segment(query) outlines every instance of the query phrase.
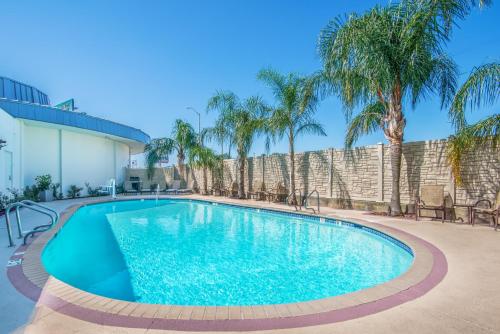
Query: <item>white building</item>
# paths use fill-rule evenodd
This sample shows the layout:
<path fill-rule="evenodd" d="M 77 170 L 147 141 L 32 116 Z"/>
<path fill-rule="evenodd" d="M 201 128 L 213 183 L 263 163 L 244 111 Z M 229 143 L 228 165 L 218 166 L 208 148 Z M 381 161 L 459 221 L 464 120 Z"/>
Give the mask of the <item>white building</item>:
<path fill-rule="evenodd" d="M 34 184 L 35 177 L 39 175 L 50 174 L 54 183 L 60 183 L 64 195 L 71 184 L 82 188 L 87 181 L 93 187 L 103 185 L 111 178 L 115 178 L 118 185 L 123 181 L 125 169 L 130 163 L 130 155 L 143 152 L 144 146 L 150 139 L 147 134 L 138 129 L 82 113 L 51 107 L 47 95 L 32 87 L 7 78 L 0 77 L 0 139 L 5 142 L 0 149 L 0 192 L 7 193 L 9 188 L 22 190 L 25 186 Z"/>

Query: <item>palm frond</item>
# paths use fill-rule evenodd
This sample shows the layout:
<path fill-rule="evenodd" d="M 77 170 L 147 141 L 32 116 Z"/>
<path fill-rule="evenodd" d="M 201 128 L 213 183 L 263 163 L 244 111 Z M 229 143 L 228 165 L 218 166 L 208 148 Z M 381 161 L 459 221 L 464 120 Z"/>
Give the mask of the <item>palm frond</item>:
<path fill-rule="evenodd" d="M 217 161 L 217 156 L 213 150 L 207 147 L 198 145 L 191 149 L 188 155 L 188 161 L 189 165 L 195 168 L 206 168 L 213 169 Z"/>
<path fill-rule="evenodd" d="M 265 83 L 271 90 L 273 94 L 276 99 L 281 99 L 283 96 L 285 90 L 286 78 L 281 74 L 275 70 L 271 68 L 266 68 L 259 71 L 257 75 L 257 79 Z"/>
<path fill-rule="evenodd" d="M 385 114 L 385 108 L 380 102 L 376 102 L 368 105 L 357 115 L 353 118 L 349 124 L 345 139 L 345 144 L 346 148 L 351 148 L 356 141 L 362 136 L 373 132 L 380 128 L 382 122 Z"/>
<path fill-rule="evenodd" d="M 459 130 L 467 126 L 465 115 L 466 108 L 468 107 L 472 110 L 485 105 L 490 105 L 497 101 L 500 96 L 500 63 L 495 62 L 480 66 L 474 69 L 466 81 L 458 91 L 453 100 L 449 113 L 451 119 L 457 130 Z"/>
<path fill-rule="evenodd" d="M 296 131 L 296 135 L 307 134 L 312 134 L 317 135 L 326 136 L 326 133 L 323 126 L 318 122 L 313 120 L 308 120 L 303 124 L 298 127 Z"/>
<path fill-rule="evenodd" d="M 151 178 L 153 176 L 155 164 L 167 158 L 173 151 L 175 147 L 175 141 L 170 138 L 156 138 L 158 139 L 153 139 L 150 143 L 146 144 L 144 152 L 145 152 L 145 159 L 146 161 L 148 178 Z"/>
<path fill-rule="evenodd" d="M 461 171 L 463 158 L 465 154 L 479 147 L 484 146 L 491 145 L 496 149 L 500 144 L 500 114 L 494 114 L 481 121 L 477 122 L 476 124 L 464 127 L 454 136 L 449 139 L 447 150 L 447 160 L 450 165 L 452 173 L 458 185 L 462 185 Z"/>

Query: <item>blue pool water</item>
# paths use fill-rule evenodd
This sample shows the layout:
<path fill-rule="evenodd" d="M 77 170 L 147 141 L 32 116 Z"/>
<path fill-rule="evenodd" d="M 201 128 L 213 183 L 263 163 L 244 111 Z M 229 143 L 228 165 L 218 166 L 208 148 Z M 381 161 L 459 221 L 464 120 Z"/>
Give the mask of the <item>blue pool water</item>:
<path fill-rule="evenodd" d="M 404 273 L 413 263 L 413 255 L 399 245 L 369 231 L 354 227 L 283 214 L 189 200 L 176 199 L 155 201 L 124 201 L 91 205 L 80 208 L 47 246 L 42 255 L 42 262 L 49 273 L 68 284 L 95 294 L 130 301 L 147 303 L 189 305 L 250 305 L 298 302 L 339 295 L 370 287 L 390 280 Z"/>

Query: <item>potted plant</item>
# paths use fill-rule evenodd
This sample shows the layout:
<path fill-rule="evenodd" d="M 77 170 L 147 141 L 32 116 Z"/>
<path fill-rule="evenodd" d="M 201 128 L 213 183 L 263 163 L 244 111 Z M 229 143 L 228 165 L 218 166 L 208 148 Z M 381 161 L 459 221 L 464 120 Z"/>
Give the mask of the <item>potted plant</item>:
<path fill-rule="evenodd" d="M 75 185 L 70 185 L 68 190 L 67 191 L 68 197 L 74 199 L 81 196 L 80 192 L 84 189 Z"/>
<path fill-rule="evenodd" d="M 48 174 L 44 175 L 40 175 L 35 178 L 36 186 L 38 188 L 39 192 L 39 197 L 40 201 L 45 202 L 52 201 L 53 199 L 53 194 L 51 190 L 49 190 L 52 182 L 51 176 Z"/>

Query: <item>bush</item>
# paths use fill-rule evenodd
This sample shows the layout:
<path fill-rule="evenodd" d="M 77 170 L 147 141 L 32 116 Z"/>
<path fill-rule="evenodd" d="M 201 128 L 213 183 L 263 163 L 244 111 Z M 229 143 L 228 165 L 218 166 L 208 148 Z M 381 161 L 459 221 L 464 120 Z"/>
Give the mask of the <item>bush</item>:
<path fill-rule="evenodd" d="M 116 185 L 116 190 L 115 188 L 116 194 L 119 194 L 124 193 L 124 183 L 120 183 L 122 184 Z"/>
<path fill-rule="evenodd" d="M 49 190 L 52 180 L 50 174 L 45 174 L 47 175 L 42 175 L 35 177 L 36 186 L 39 190 L 40 192 L 44 191 Z"/>
<path fill-rule="evenodd" d="M 21 191 L 17 189 L 11 188 L 7 188 L 7 189 L 10 193 L 11 202 L 17 202 L 22 200 L 25 199 L 24 196 L 24 194 L 21 194 Z"/>
<path fill-rule="evenodd" d="M 30 200 L 35 201 L 39 201 L 39 197 L 40 191 L 36 184 L 31 186 L 26 186 L 23 192 L 23 194 L 24 198 Z"/>
<path fill-rule="evenodd" d="M 102 194 L 100 193 L 101 187 L 92 188 L 89 182 L 87 182 L 86 181 L 85 186 L 87 190 L 88 196 L 93 197 L 99 196 Z"/>
<path fill-rule="evenodd" d="M 68 190 L 67 193 L 68 197 L 73 199 L 77 197 L 80 197 L 80 192 L 84 189 L 79 187 L 78 187 L 75 185 L 70 185 Z"/>
<path fill-rule="evenodd" d="M 12 188 L 7 188 L 8 192 L 9 191 L 10 195 L 4 194 L 0 191 L 0 210 L 3 210 L 10 204 L 21 201 L 25 199 L 32 199 L 30 198 L 26 198 L 23 193 L 22 195 L 20 191 L 20 190 Z"/>
<path fill-rule="evenodd" d="M 51 184 L 50 187 L 52 191 L 52 194 L 55 199 L 62 199 L 63 197 L 63 195 L 61 191 L 60 190 L 61 184 L 59 183 L 53 183 L 55 184 Z"/>
<path fill-rule="evenodd" d="M 12 201 L 11 197 L 10 197 L 6 195 L 1 192 L 0 193 L 0 210 L 4 210 Z"/>

